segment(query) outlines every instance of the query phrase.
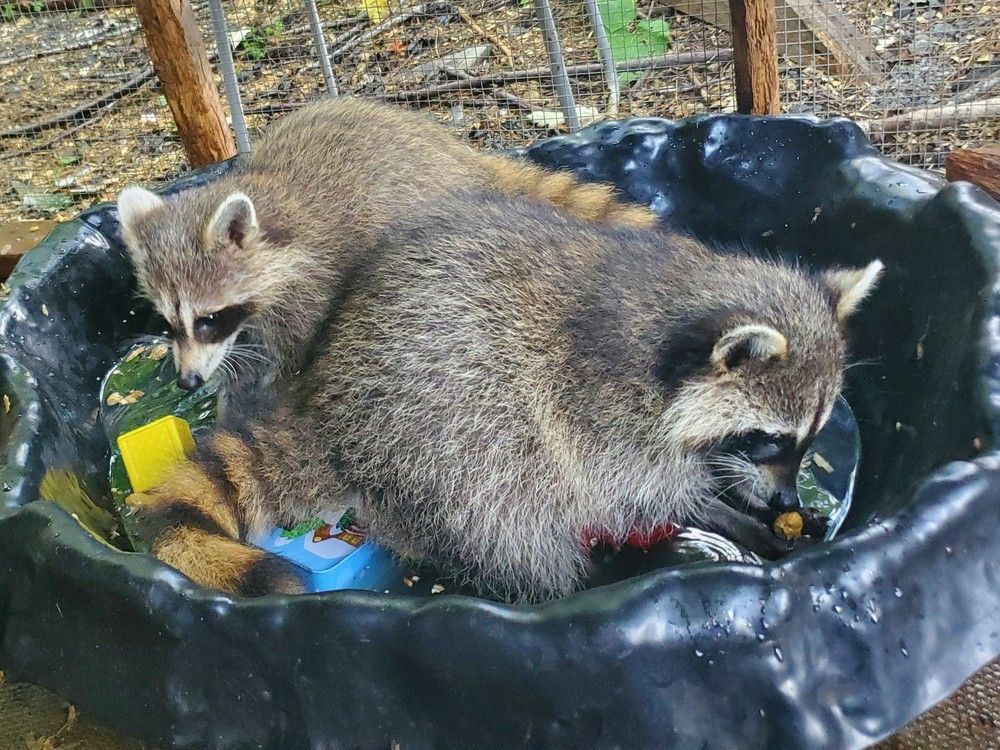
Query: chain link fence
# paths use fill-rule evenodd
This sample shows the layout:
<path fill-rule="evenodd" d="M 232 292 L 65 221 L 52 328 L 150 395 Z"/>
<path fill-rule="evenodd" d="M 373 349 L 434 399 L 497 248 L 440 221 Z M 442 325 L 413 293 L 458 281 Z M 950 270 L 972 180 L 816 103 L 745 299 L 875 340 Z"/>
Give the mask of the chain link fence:
<path fill-rule="evenodd" d="M 475 145 L 493 148 L 519 145 L 599 119 L 646 115 L 674 118 L 736 109 L 728 3 L 709 0 L 374 0 L 300 2 L 296 0 L 213 0 L 196 0 L 194 7 L 236 134 L 252 141 L 269 121 L 333 90 L 420 108 Z M 183 149 L 152 69 L 134 8 L 123 0 L 0 0 L 0 220 L 67 216 L 114 195 L 127 183 L 154 184 L 172 179 L 187 169 Z M 1000 140 L 1000 4 L 990 0 L 776 0 L 783 111 L 852 118 L 892 157 L 924 168 L 941 169 L 948 150 Z"/>

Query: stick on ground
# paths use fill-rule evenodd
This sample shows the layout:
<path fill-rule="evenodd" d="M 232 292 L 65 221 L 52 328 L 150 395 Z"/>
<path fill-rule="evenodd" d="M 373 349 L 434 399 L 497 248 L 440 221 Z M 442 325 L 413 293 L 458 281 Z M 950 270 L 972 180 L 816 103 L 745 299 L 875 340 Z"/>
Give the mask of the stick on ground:
<path fill-rule="evenodd" d="M 485 87 L 535 79 L 546 79 L 551 77 L 551 70 L 547 67 L 509 71 L 445 83 L 425 88 L 400 91 L 381 96 L 384 101 L 403 101 L 441 95 L 458 91 L 480 89 Z M 617 64 L 615 69 L 619 72 L 635 72 L 651 69 L 663 69 L 707 62 L 727 62 L 733 59 L 733 49 L 721 49 L 716 50 L 681 53 L 639 60 L 632 60 Z M 602 71 L 602 63 L 580 64 L 566 67 L 565 71 L 570 77 L 588 76 Z"/>
<path fill-rule="evenodd" d="M 916 109 L 889 117 L 875 120 L 857 122 L 858 126 L 872 137 L 876 137 L 893 132 L 917 130 L 932 130 L 943 126 L 977 121 L 1000 115 L 1000 96 L 975 102 L 943 105 Z"/>
<path fill-rule="evenodd" d="M 462 6 L 457 6 L 456 10 L 460 18 L 474 31 L 483 38 L 490 42 L 503 53 L 512 68 L 515 64 L 514 55 L 510 46 L 500 37 L 487 31 L 483 26 L 473 19 L 467 11 Z"/>

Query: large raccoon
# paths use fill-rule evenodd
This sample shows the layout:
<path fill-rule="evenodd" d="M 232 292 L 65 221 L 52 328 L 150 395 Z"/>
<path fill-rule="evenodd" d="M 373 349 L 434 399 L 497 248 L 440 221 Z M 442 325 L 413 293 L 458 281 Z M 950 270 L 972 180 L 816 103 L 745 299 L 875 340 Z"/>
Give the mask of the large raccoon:
<path fill-rule="evenodd" d="M 414 112 L 349 98 L 323 100 L 283 119 L 268 130 L 247 161 L 219 181 L 163 199 L 140 187 L 125 188 L 118 201 L 123 237 L 133 260 L 140 288 L 172 328 L 179 386 L 193 390 L 221 366 L 246 383 L 297 370 L 299 357 L 331 299 L 389 220 L 413 211 L 418 204 L 453 188 L 481 186 L 530 195 L 593 221 L 652 227 L 656 217 L 646 208 L 618 202 L 611 186 L 580 183 L 566 172 L 549 172 L 531 165 L 474 150 Z M 250 332 L 250 343 L 233 348 L 242 330 Z"/>
<path fill-rule="evenodd" d="M 422 558 L 467 578 L 482 592 L 513 601 L 536 601 L 571 592 L 581 583 L 587 567 L 586 529 L 615 539 L 673 521 L 725 526 L 735 514 L 718 496 L 734 490 L 751 509 L 787 503 L 804 449 L 826 420 L 841 388 L 845 357 L 844 320 L 873 286 L 883 266 L 876 260 L 864 269 L 810 273 L 745 255 L 713 252 L 689 238 L 636 230 L 602 228 L 517 198 L 473 193 L 447 197 L 394 224 L 344 285 L 306 370 L 290 381 L 280 400 L 237 428 L 220 427 L 163 485 L 134 501 L 155 554 L 201 583 L 248 595 L 299 589 L 291 566 L 241 543 L 269 526 L 306 517 L 327 504 L 357 499 L 376 539 L 405 557 Z"/>

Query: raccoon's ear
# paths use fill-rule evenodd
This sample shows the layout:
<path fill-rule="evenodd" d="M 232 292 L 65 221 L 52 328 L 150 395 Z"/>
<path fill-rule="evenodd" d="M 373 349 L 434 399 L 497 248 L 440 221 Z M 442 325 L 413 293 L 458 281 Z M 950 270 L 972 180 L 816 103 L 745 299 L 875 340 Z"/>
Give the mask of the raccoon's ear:
<path fill-rule="evenodd" d="M 238 246 L 242 245 L 250 233 L 258 227 L 255 208 L 250 198 L 241 192 L 237 191 L 230 194 L 221 202 L 209 221 L 207 227 L 207 235 L 214 240 L 228 241 Z"/>
<path fill-rule="evenodd" d="M 765 362 L 775 358 L 783 358 L 787 353 L 787 340 L 782 334 L 773 328 L 760 324 L 751 324 L 738 326 L 723 334 L 716 343 L 713 349 L 711 359 L 713 365 L 722 372 L 731 371 L 751 361 Z"/>
<path fill-rule="evenodd" d="M 826 271 L 823 275 L 824 281 L 832 294 L 835 307 L 835 314 L 838 321 L 845 321 L 862 301 L 873 289 L 884 269 L 884 264 L 879 260 L 874 260 L 865 267 L 861 269 Z"/>
<path fill-rule="evenodd" d="M 131 186 L 126 188 L 120 193 L 117 204 L 120 221 L 124 227 L 132 227 L 137 220 L 151 211 L 162 206 L 165 202 L 161 197 L 146 189 L 136 186 Z"/>

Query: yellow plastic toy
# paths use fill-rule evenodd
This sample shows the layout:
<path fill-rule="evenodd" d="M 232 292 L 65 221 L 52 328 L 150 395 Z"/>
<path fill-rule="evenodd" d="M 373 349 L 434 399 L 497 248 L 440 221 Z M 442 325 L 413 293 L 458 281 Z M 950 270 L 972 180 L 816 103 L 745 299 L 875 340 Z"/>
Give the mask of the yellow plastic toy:
<path fill-rule="evenodd" d="M 117 442 L 128 477 L 134 493 L 142 493 L 157 485 L 170 467 L 184 459 L 188 453 L 194 449 L 195 443 L 188 423 L 180 417 L 168 415 L 119 436 Z"/>

